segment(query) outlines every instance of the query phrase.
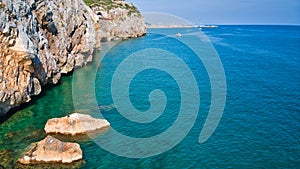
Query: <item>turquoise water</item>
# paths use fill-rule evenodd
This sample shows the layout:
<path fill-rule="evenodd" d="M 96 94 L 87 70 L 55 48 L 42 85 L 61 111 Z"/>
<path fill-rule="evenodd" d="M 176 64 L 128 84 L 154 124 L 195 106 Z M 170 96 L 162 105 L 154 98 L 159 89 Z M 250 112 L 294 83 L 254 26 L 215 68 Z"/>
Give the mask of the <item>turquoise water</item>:
<path fill-rule="evenodd" d="M 149 34 L 145 37 L 121 42 L 108 51 L 106 55 L 102 54 L 109 44 L 105 45 L 103 51 L 95 53 L 95 62 L 91 65 L 78 70 L 74 76 L 64 77 L 58 85 L 45 90 L 41 96 L 31 104 L 18 111 L 9 118 L 0 124 L 0 168 L 13 168 L 14 162 L 31 142 L 39 141 L 45 137 L 43 130 L 46 121 L 50 118 L 64 116 L 74 111 L 72 92 L 81 95 L 81 102 L 75 104 L 83 105 L 87 109 L 75 110 L 95 115 L 99 114 L 97 109 L 89 109 L 92 101 L 89 95 L 91 91 L 95 93 L 97 105 L 101 107 L 113 104 L 111 93 L 111 82 L 114 72 L 119 64 L 131 54 L 137 51 L 148 48 L 159 48 L 173 52 L 188 65 L 195 77 L 198 85 L 201 99 L 198 115 L 196 121 L 188 135 L 174 148 L 157 156 L 139 159 L 128 158 L 112 154 L 91 141 L 79 143 L 83 149 L 85 162 L 82 168 L 300 168 L 300 162 L 300 66 L 300 27 L 292 26 L 222 26 L 217 29 L 206 29 L 202 30 L 209 38 L 217 51 L 222 62 L 226 76 L 227 88 L 227 100 L 222 119 L 216 130 L 206 143 L 199 144 L 198 139 L 208 113 L 211 99 L 211 86 L 209 77 L 205 67 L 196 54 L 174 37 L 166 37 L 161 34 Z M 102 115 L 111 122 L 111 126 L 122 134 L 133 137 L 145 138 L 159 134 L 167 130 L 176 120 L 180 106 L 180 90 L 175 80 L 168 73 L 153 69 L 149 69 L 139 73 L 130 83 L 130 98 L 133 105 L 140 111 L 146 111 L 151 107 L 148 98 L 151 91 L 158 88 L 164 91 L 168 100 L 165 110 L 161 116 L 151 123 L 147 124 L 136 123 L 123 118 L 116 109 L 101 109 Z M 164 33 L 174 35 L 179 31 L 183 35 L 198 31 L 193 29 L 169 29 L 159 30 Z M 80 79 L 81 88 L 72 91 L 72 81 Z M 95 90 L 85 83 L 94 81 Z M 100 58 L 104 59 L 99 67 Z M 109 131 L 103 135 L 110 135 Z"/>

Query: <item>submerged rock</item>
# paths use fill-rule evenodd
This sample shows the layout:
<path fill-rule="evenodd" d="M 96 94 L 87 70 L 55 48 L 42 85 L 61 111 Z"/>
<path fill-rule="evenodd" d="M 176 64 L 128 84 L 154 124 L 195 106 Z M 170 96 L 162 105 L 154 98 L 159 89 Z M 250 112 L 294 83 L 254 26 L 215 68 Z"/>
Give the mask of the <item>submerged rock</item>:
<path fill-rule="evenodd" d="M 110 127 L 110 124 L 107 120 L 103 119 L 97 119 L 85 114 L 73 113 L 73 114 L 60 118 L 55 118 L 48 120 L 44 128 L 47 134 L 57 134 L 69 136 L 83 135 L 91 133 L 94 133 Z"/>
<path fill-rule="evenodd" d="M 14 163 L 14 159 L 13 158 L 14 154 L 14 150 L 0 150 L 0 169 L 4 169 L 11 168 L 11 167 Z"/>
<path fill-rule="evenodd" d="M 84 161 L 83 160 L 79 160 L 81 161 L 71 163 L 71 164 L 54 163 L 40 164 L 30 164 L 30 165 L 18 163 L 18 161 L 14 166 L 14 168 L 19 169 L 76 169 L 81 168 L 81 167 L 84 163 Z"/>
<path fill-rule="evenodd" d="M 47 136 L 46 138 L 39 142 L 31 144 L 30 146 L 30 150 L 23 156 L 19 159 L 18 158 L 18 163 L 25 164 L 39 164 L 52 163 L 56 163 L 69 164 L 77 161 L 82 160 L 82 151 L 79 144 L 77 143 L 63 142 L 51 136 Z"/>
<path fill-rule="evenodd" d="M 104 112 L 110 111 L 116 108 L 117 107 L 113 104 L 109 104 L 111 105 L 104 105 L 98 106 L 101 112 L 102 111 L 106 111 Z"/>

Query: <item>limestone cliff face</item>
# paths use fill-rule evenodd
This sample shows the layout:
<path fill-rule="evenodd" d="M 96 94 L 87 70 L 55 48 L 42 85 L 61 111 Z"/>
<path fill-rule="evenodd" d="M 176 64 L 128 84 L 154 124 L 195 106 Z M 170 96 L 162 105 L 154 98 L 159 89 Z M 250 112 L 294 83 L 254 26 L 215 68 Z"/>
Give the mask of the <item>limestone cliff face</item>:
<path fill-rule="evenodd" d="M 42 91 L 42 86 L 48 83 L 57 84 L 62 74 L 70 73 L 74 68 L 83 66 L 92 61 L 92 55 L 95 48 L 100 48 L 100 41 L 108 41 L 117 38 L 125 39 L 144 35 L 146 31 L 143 19 L 138 11 L 132 12 L 132 7 L 127 2 L 121 1 L 111 1 L 111 7 L 107 10 L 105 5 L 93 4 L 87 5 L 81 0 L 0 0 L 0 106 L 0 116 L 4 115 L 12 108 L 31 100 L 31 96 L 37 95 Z"/>
<path fill-rule="evenodd" d="M 99 24 L 99 29 L 97 33 L 102 42 L 109 41 L 117 39 L 126 39 L 134 37 L 138 37 L 144 35 L 146 31 L 145 25 L 141 15 L 134 6 L 130 3 L 120 0 L 114 0 L 112 4 L 108 5 L 103 5 L 91 4 L 92 10 L 97 16 Z"/>

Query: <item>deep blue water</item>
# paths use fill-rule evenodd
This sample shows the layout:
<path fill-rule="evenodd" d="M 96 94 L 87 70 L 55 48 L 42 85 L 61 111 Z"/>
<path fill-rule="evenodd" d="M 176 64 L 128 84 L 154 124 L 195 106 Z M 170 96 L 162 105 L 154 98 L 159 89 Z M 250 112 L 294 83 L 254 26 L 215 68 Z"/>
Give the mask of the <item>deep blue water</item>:
<path fill-rule="evenodd" d="M 72 76 L 63 78 L 60 85 L 44 92 L 40 99 L 33 104 L 17 112 L 4 122 L 0 124 L 0 151 L 10 150 L 1 154 L 2 165 L 6 167 L 13 166 L 13 162 L 30 142 L 37 141 L 44 137 L 42 130 L 47 119 L 66 115 L 78 107 L 83 106 L 82 110 L 96 116 L 100 113 L 95 109 L 91 109 L 93 100 L 95 99 L 97 105 L 103 106 L 113 104 L 111 89 L 111 82 L 115 71 L 120 63 L 134 53 L 144 49 L 157 48 L 174 54 L 188 65 L 196 80 L 200 97 L 200 106 L 194 105 L 188 106 L 198 109 L 198 115 L 194 124 L 184 139 L 172 149 L 156 156 L 138 159 L 119 156 L 105 150 L 92 141 L 80 143 L 84 153 L 85 164 L 81 168 L 300 168 L 300 33 L 300 27 L 294 26 L 221 26 L 216 29 L 203 29 L 202 31 L 209 39 L 216 50 L 223 66 L 226 77 L 227 91 L 225 109 L 221 120 L 215 132 L 204 144 L 199 144 L 198 140 L 211 104 L 211 83 L 205 66 L 196 54 L 189 46 L 181 42 L 181 38 L 173 36 L 178 32 L 183 34 L 182 38 L 188 39 L 191 34 L 198 30 L 194 28 L 186 29 L 178 29 L 148 30 L 149 34 L 145 37 L 120 42 L 109 50 L 105 50 L 112 44 L 105 44 L 102 51 L 95 54 L 95 60 L 93 64 L 79 70 Z M 158 69 L 147 69 L 137 74 L 131 82 L 129 88 L 130 100 L 135 108 L 141 111 L 146 111 L 150 108 L 149 95 L 154 89 L 161 89 L 167 97 L 167 105 L 162 115 L 152 122 L 146 124 L 133 122 L 123 117 L 117 109 L 101 110 L 103 117 L 110 121 L 112 128 L 127 136 L 138 138 L 145 138 L 157 135 L 166 131 L 175 121 L 180 110 L 181 99 L 180 88 L 172 76 Z M 167 63 L 176 69 L 174 62 L 165 60 L 163 53 L 157 53 L 161 58 L 160 62 Z M 104 137 L 111 134 L 110 130 L 101 136 L 106 142 L 113 141 L 116 147 L 122 144 Z M 81 87 L 72 90 L 72 84 L 75 80 Z M 146 60 L 132 64 L 128 69 L 132 69 Z M 190 83 L 183 72 L 181 77 L 186 83 Z M 156 147 L 159 145 L 151 144 L 144 149 Z M 74 99 L 74 95 L 80 95 L 80 101 Z M 90 97 L 90 93 L 94 93 L 96 99 Z M 150 53 L 142 53 L 146 55 L 153 55 Z M 96 84 L 89 85 L 89 81 Z M 98 65 L 101 57 L 102 63 Z M 164 144 L 158 146 L 164 147 Z"/>

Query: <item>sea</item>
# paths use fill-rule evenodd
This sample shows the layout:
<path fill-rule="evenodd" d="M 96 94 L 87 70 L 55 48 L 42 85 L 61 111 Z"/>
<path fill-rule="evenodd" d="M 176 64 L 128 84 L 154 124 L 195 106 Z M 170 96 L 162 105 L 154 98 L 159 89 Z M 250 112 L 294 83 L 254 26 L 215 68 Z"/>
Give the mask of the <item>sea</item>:
<path fill-rule="evenodd" d="M 46 85 L 40 96 L 34 97 L 30 103 L 23 106 L 0 121 L 0 168 L 14 168 L 16 161 L 24 152 L 30 143 L 42 140 L 45 136 L 44 127 L 48 119 L 65 116 L 73 112 L 77 112 L 107 119 L 112 126 L 96 138 L 79 142 L 83 152 L 83 169 L 101 168 L 164 168 L 168 169 L 179 168 L 293 168 L 300 168 L 300 26 L 226 25 L 221 25 L 217 28 L 180 28 L 148 29 L 147 35 L 140 38 L 104 43 L 101 51 L 94 52 L 94 60 L 92 64 L 74 71 L 73 75 L 64 76 L 57 85 Z"/>

